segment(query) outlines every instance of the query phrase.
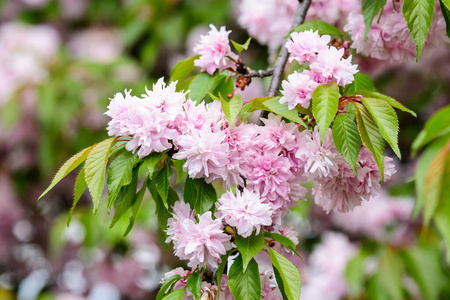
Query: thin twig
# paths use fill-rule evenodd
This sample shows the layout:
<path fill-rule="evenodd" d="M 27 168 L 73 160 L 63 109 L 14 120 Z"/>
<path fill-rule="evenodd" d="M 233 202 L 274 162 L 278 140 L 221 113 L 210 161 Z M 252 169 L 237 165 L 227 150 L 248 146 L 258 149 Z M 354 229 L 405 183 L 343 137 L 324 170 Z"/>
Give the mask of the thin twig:
<path fill-rule="evenodd" d="M 244 75 L 247 77 L 258 77 L 262 78 L 265 77 L 272 76 L 273 72 L 273 68 L 270 68 L 266 70 L 251 70 L 246 74 Z"/>
<path fill-rule="evenodd" d="M 271 97 L 274 97 L 278 95 L 279 86 L 281 81 L 282 76 L 288 57 L 288 51 L 285 45 L 289 38 L 286 38 L 283 43 L 279 54 L 274 64 L 273 69 L 273 74 L 272 78 L 267 95 Z M 312 0 L 299 0 L 300 3 L 297 9 L 292 26 L 292 30 L 293 29 L 304 22 L 306 14 L 308 10 Z M 261 118 L 267 118 L 268 114 L 268 111 L 263 111 L 260 116 L 258 123 L 258 126 L 262 124 Z"/>

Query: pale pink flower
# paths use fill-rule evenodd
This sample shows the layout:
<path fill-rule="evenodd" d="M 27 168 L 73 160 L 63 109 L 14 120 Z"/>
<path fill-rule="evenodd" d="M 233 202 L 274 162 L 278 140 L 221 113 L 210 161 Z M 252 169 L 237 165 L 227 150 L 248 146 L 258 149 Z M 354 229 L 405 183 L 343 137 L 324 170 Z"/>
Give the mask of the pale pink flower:
<path fill-rule="evenodd" d="M 339 164 L 346 163 L 339 153 L 334 143 L 332 136 L 331 129 L 328 129 L 322 144 L 321 143 L 321 136 L 316 126 L 313 133 L 307 130 L 302 131 L 302 144 L 298 149 L 295 156 L 300 160 L 304 170 L 304 175 L 309 179 L 313 179 L 319 177 L 332 177 L 338 175 Z"/>
<path fill-rule="evenodd" d="M 232 61 L 237 59 L 237 55 L 232 52 L 229 43 L 228 37 L 231 31 L 226 31 L 225 26 L 222 26 L 219 32 L 214 25 L 210 25 L 211 30 L 209 31 L 207 35 L 202 35 L 200 43 L 196 45 L 193 50 L 195 54 L 199 54 L 200 58 L 194 61 L 195 66 L 201 67 L 201 72 L 205 71 L 212 75 L 217 68 L 220 72 L 225 69 L 230 68 L 235 68 L 235 62 Z"/>
<path fill-rule="evenodd" d="M 180 224 L 180 238 L 178 242 L 174 247 L 175 255 L 182 259 L 189 260 L 188 266 L 193 268 L 198 266 L 202 267 L 205 263 L 211 271 L 212 270 L 217 267 L 221 260 L 221 256 L 225 254 L 227 250 L 231 249 L 230 236 L 224 233 L 221 220 L 213 220 L 211 212 L 209 211 L 201 215 L 198 216 L 199 222 L 197 223 L 190 219 L 183 220 Z"/>
<path fill-rule="evenodd" d="M 259 138 L 258 136 L 258 141 L 264 152 L 271 151 L 269 152 L 278 153 L 283 150 L 291 151 L 297 148 L 297 137 L 299 134 L 298 127 L 293 123 L 287 123 L 283 120 L 282 120 L 281 116 L 270 113 L 267 119 L 262 119 L 263 124 L 264 122 L 264 127 L 261 128 Z"/>
<path fill-rule="evenodd" d="M 88 29 L 77 33 L 72 36 L 68 44 L 70 53 L 74 58 L 99 63 L 110 63 L 118 59 L 123 51 L 123 44 L 119 30 L 114 28 L 90 28 Z"/>
<path fill-rule="evenodd" d="M 293 60 L 297 60 L 299 64 L 310 61 L 312 57 L 313 58 L 317 57 L 318 53 L 326 48 L 331 39 L 329 35 L 320 36 L 316 30 L 314 33 L 312 29 L 308 31 L 298 32 L 294 32 L 290 35 L 291 39 L 286 43 L 286 47 L 289 53 L 290 53 L 289 62 L 292 62 Z"/>
<path fill-rule="evenodd" d="M 226 193 L 217 201 L 220 201 L 216 204 L 218 211 L 215 216 L 221 219 L 230 226 L 236 227 L 237 233 L 243 237 L 249 237 L 256 229 L 256 234 L 259 234 L 261 226 L 268 226 L 272 224 L 272 218 L 271 220 L 272 210 L 271 205 L 267 203 L 263 203 L 258 193 L 254 191 L 250 191 L 244 188 L 242 194 L 238 189 L 236 192 L 236 196 L 231 192 Z"/>
<path fill-rule="evenodd" d="M 151 91 L 146 88 L 146 94 L 141 95 L 142 99 L 147 107 L 160 113 L 165 115 L 165 119 L 172 121 L 179 115 L 183 113 L 183 105 L 186 100 L 186 93 L 182 92 L 176 92 L 176 87 L 177 81 L 170 83 L 167 87 L 164 81 L 164 78 L 160 78 L 153 86 Z"/>
<path fill-rule="evenodd" d="M 195 221 L 195 214 L 191 209 L 189 204 L 187 204 L 182 201 L 177 201 L 173 206 L 173 210 L 172 217 L 168 219 L 167 224 L 167 231 L 166 229 L 167 236 L 166 243 L 170 243 L 168 242 L 172 241 L 176 244 L 181 235 L 181 224 L 185 219 L 189 219 Z"/>
<path fill-rule="evenodd" d="M 354 74 L 358 73 L 357 66 L 351 63 L 351 55 L 346 59 L 342 58 L 345 50 L 342 48 L 338 50 L 337 48 L 333 47 L 329 47 L 319 52 L 318 56 L 310 66 L 311 71 L 321 74 L 322 76 L 331 80 L 335 82 L 340 86 L 344 86 L 354 81 Z"/>
<path fill-rule="evenodd" d="M 352 10 L 361 11 L 361 0 L 313 0 L 310 5 L 306 18 L 307 21 L 312 20 L 321 20 L 326 22 L 337 26 L 340 28 L 345 22 L 347 16 Z"/>
<path fill-rule="evenodd" d="M 281 90 L 282 96 L 279 101 L 281 104 L 287 102 L 290 110 L 294 109 L 298 104 L 305 108 L 309 108 L 313 93 L 315 89 L 319 84 L 312 79 L 307 73 L 299 73 L 295 71 L 295 72 L 289 75 L 287 80 L 282 80 L 282 86 L 283 90 Z"/>
<path fill-rule="evenodd" d="M 107 108 L 108 108 L 108 111 L 104 113 L 111 118 L 111 122 L 110 120 L 107 128 L 109 136 L 126 136 L 132 134 L 131 129 L 131 121 L 128 113 L 130 108 L 134 106 L 136 102 L 141 100 L 135 96 L 131 95 L 131 90 L 125 90 L 124 94 L 118 93 L 112 98 L 110 103 Z"/>
<path fill-rule="evenodd" d="M 361 205 L 362 200 L 368 200 L 379 192 L 381 188 L 381 175 L 374 159 L 369 150 L 362 145 L 356 166 L 357 174 L 356 176 L 347 163 L 338 164 L 338 175 L 331 177 L 320 177 L 315 180 L 313 191 L 315 195 L 315 203 L 321 206 L 327 213 L 332 210 L 342 212 L 346 212 L 352 210 L 357 206 Z M 394 165 L 390 164 L 391 158 L 385 157 L 385 180 L 389 180 L 391 175 L 395 173 Z"/>
<path fill-rule="evenodd" d="M 229 146 L 226 142 L 226 136 L 223 131 L 213 132 L 210 127 L 204 127 L 200 130 L 194 130 L 188 135 L 181 135 L 176 141 L 179 148 L 177 153 L 173 155 L 173 159 L 183 160 L 187 160 L 182 169 L 187 172 L 191 178 L 205 178 L 208 183 L 218 178 L 221 178 L 224 172 L 224 168 L 229 162 L 228 156 L 229 154 Z"/>

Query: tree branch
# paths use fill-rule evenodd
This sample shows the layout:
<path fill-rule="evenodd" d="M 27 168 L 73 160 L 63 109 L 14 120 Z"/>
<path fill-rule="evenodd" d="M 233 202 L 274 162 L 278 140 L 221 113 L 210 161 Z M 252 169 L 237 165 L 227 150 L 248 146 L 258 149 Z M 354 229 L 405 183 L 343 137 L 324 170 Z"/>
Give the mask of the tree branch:
<path fill-rule="evenodd" d="M 267 96 L 274 97 L 278 95 L 279 87 L 284 70 L 288 57 L 288 51 L 285 45 L 289 38 L 286 38 L 283 43 L 279 54 L 273 66 L 273 74 L 268 91 Z M 306 14 L 308 10 L 312 0 L 299 0 L 300 3 L 295 15 L 291 30 L 304 22 Z M 263 111 L 260 116 L 258 123 L 259 126 L 262 123 L 261 118 L 267 118 L 268 114 L 268 111 Z"/>
<path fill-rule="evenodd" d="M 244 75 L 247 77 L 259 77 L 261 78 L 271 76 L 273 75 L 273 68 L 269 68 L 266 70 L 251 70 L 246 74 Z"/>

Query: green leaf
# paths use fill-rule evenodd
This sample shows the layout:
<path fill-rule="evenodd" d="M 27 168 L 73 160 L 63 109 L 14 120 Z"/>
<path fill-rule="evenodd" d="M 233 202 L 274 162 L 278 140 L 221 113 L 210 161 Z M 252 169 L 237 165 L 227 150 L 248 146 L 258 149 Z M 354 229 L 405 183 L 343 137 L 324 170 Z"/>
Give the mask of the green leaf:
<path fill-rule="evenodd" d="M 159 194 L 160 195 L 165 207 L 168 208 L 167 203 L 168 194 L 172 176 L 173 174 L 172 167 L 168 164 L 166 164 L 156 175 L 154 179 L 154 182 L 157 190 Z"/>
<path fill-rule="evenodd" d="M 349 260 L 346 267 L 345 274 L 349 289 L 349 293 L 352 298 L 358 299 L 360 295 L 364 288 L 365 267 L 365 263 L 368 256 L 362 249 L 359 253 Z"/>
<path fill-rule="evenodd" d="M 137 160 L 137 156 L 130 151 L 126 151 L 116 157 L 110 164 L 108 171 L 107 181 L 108 195 L 108 209 L 109 209 L 117 196 L 121 187 L 130 184 L 132 175 L 132 171 L 133 167 Z"/>
<path fill-rule="evenodd" d="M 186 288 L 182 288 L 184 289 L 179 289 L 172 292 L 167 295 L 162 299 L 166 300 L 183 300 L 184 292 Z"/>
<path fill-rule="evenodd" d="M 200 274 L 196 272 L 192 272 L 189 277 L 187 281 L 187 287 L 189 291 L 191 291 L 195 298 L 197 300 L 200 298 L 201 294 L 201 285 L 203 274 Z"/>
<path fill-rule="evenodd" d="M 233 92 L 235 88 L 234 83 L 233 77 L 223 76 L 225 75 L 221 75 L 217 77 L 218 83 L 216 87 L 214 89 L 212 93 L 214 95 L 222 95 L 227 98 L 229 94 Z M 212 99 L 216 99 L 214 98 L 210 96 Z"/>
<path fill-rule="evenodd" d="M 239 114 L 240 119 L 241 117 L 241 121 L 243 121 L 254 114 L 250 111 L 251 107 L 251 103 L 248 104 L 242 107 L 241 112 Z"/>
<path fill-rule="evenodd" d="M 169 278 L 165 280 L 165 281 L 161 287 L 156 297 L 156 300 L 162 300 L 166 292 L 170 287 L 171 285 L 175 283 L 182 278 L 181 277 L 180 275 L 174 275 Z"/>
<path fill-rule="evenodd" d="M 185 163 L 185 161 L 181 160 L 172 159 L 172 161 L 173 167 L 176 172 L 177 176 L 176 184 L 179 184 L 187 174 L 188 173 L 183 170 L 183 166 Z"/>
<path fill-rule="evenodd" d="M 229 258 L 230 254 L 234 252 L 234 249 L 230 250 L 226 253 L 226 254 L 221 257 L 221 262 L 215 272 L 215 274 L 216 282 L 217 286 L 221 286 L 221 282 L 222 276 L 228 261 L 228 256 Z M 219 299 L 220 289 L 218 289 L 216 299 Z"/>
<path fill-rule="evenodd" d="M 333 35 L 341 37 L 343 36 L 342 32 L 336 27 L 323 21 L 317 20 L 313 20 L 302 23 L 298 26 L 292 30 L 291 31 L 287 37 L 289 37 L 292 32 L 298 32 L 307 31 L 311 29 L 314 31 L 319 31 L 317 32 L 321 35 Z"/>
<path fill-rule="evenodd" d="M 261 233 L 256 235 L 254 231 L 251 235 L 245 238 L 237 234 L 235 237 L 235 243 L 238 249 L 242 256 L 243 262 L 243 271 L 246 271 L 248 265 L 251 259 L 256 255 L 263 249 L 265 245 L 264 240 L 264 234 Z"/>
<path fill-rule="evenodd" d="M 231 42 L 236 50 L 239 54 L 240 56 L 240 54 L 243 50 L 247 50 L 249 46 L 251 39 L 251 37 L 250 36 L 244 44 L 241 44 L 234 42 L 232 39 Z"/>
<path fill-rule="evenodd" d="M 450 0 L 440 0 L 441 5 L 443 4 L 449 11 L 450 9 Z"/>
<path fill-rule="evenodd" d="M 357 91 L 362 90 L 377 92 L 377 91 L 371 78 L 365 74 L 360 73 L 356 73 L 354 76 L 354 81 L 350 84 L 345 87 L 344 90 L 346 90 L 346 95 L 351 95 L 356 93 Z"/>
<path fill-rule="evenodd" d="M 73 204 L 69 212 L 69 215 L 67 221 L 67 226 L 69 226 L 74 209 L 85 190 L 86 190 L 87 186 L 85 179 L 85 171 L 84 166 L 79 173 L 76 180 L 74 188 L 74 199 Z"/>
<path fill-rule="evenodd" d="M 144 159 L 144 163 L 145 163 L 148 169 L 149 174 L 149 178 L 152 179 L 157 167 L 159 162 L 160 162 L 162 157 L 165 155 L 166 151 L 165 152 L 159 153 L 154 152 L 152 153 Z"/>
<path fill-rule="evenodd" d="M 440 5 L 443 16 L 446 23 L 446 32 L 448 37 L 450 37 L 450 0 L 444 0 L 449 3 L 445 5 L 443 0 L 440 0 Z"/>
<path fill-rule="evenodd" d="M 416 281 L 421 291 L 424 298 L 428 300 L 433 300 L 444 299 L 440 297 L 445 287 L 448 286 L 448 274 L 446 274 L 442 268 L 439 250 L 430 245 L 424 245 L 420 247 L 413 247 L 405 249 L 404 254 L 405 265 L 409 273 Z"/>
<path fill-rule="evenodd" d="M 258 265 L 254 259 L 251 259 L 246 270 L 243 272 L 243 265 L 242 256 L 240 255 L 236 257 L 236 258 L 230 268 L 228 275 L 228 286 L 231 292 L 235 299 L 240 300 L 261 300 L 261 287 L 260 276 L 258 268 Z"/>
<path fill-rule="evenodd" d="M 186 179 L 184 193 L 184 201 L 189 204 L 190 204 L 191 208 L 195 210 L 197 214 L 202 214 L 205 212 L 210 210 L 213 205 L 217 200 L 217 196 L 216 192 L 214 188 L 211 184 L 207 184 L 203 179 L 194 179 L 187 177 Z"/>
<path fill-rule="evenodd" d="M 339 95 L 339 87 L 335 82 L 330 85 L 323 84 L 319 86 L 314 90 L 312 99 L 313 113 L 314 117 L 317 122 L 319 131 L 321 134 L 321 141 L 323 142 L 326 133 L 336 114 L 338 109 Z"/>
<path fill-rule="evenodd" d="M 430 118 L 425 125 L 425 127 L 419 134 L 413 142 L 412 145 L 413 154 L 417 153 L 418 150 L 427 144 L 434 139 L 450 132 L 450 105 L 449 105 L 441 109 Z"/>
<path fill-rule="evenodd" d="M 178 81 L 177 86 L 178 87 L 182 86 L 181 85 L 185 80 L 192 72 L 195 68 L 194 63 L 194 61 L 200 57 L 200 55 L 195 55 L 197 56 L 190 57 L 182 60 L 177 63 L 174 67 L 171 72 L 171 76 L 170 81 Z"/>
<path fill-rule="evenodd" d="M 282 296 L 282 299 L 285 300 L 289 300 L 289 298 L 287 297 L 284 285 L 283 280 L 279 272 L 272 263 L 272 266 L 276 281 L 278 285 L 279 290 Z"/>
<path fill-rule="evenodd" d="M 212 92 L 220 83 L 220 82 L 227 77 L 222 75 L 211 76 L 206 73 L 200 73 L 193 78 L 189 86 L 189 96 L 194 102 L 200 103 L 207 94 L 208 92 Z"/>
<path fill-rule="evenodd" d="M 300 299 L 301 285 L 301 278 L 300 273 L 298 269 L 295 265 L 282 255 L 273 249 L 269 247 L 269 252 L 272 263 L 274 267 L 278 272 L 280 276 L 282 286 L 284 287 L 284 291 L 286 296 L 289 300 L 296 300 Z M 280 283 L 277 279 L 277 281 L 280 286 Z"/>
<path fill-rule="evenodd" d="M 357 173 L 356 168 L 356 164 L 360 150 L 362 142 L 356 124 L 348 117 L 344 115 L 338 115 L 335 119 L 332 129 L 332 133 L 334 142 L 339 152 L 345 160 L 353 170 L 356 175 Z"/>
<path fill-rule="evenodd" d="M 425 193 L 425 180 L 429 167 L 434 159 L 438 153 L 445 145 L 450 138 L 450 134 L 439 138 L 430 145 L 424 152 L 420 158 L 416 168 L 415 175 L 416 200 L 412 216 L 416 218 L 423 207 L 427 196 Z"/>
<path fill-rule="evenodd" d="M 288 105 L 288 103 L 286 103 L 280 104 L 279 101 L 281 97 L 274 97 L 269 99 L 262 102 L 264 108 L 262 109 L 267 110 L 283 117 L 290 121 L 303 125 L 306 129 L 307 125 L 304 122 L 299 116 L 297 110 L 293 109 L 294 110 L 289 110 Z M 263 98 L 258 98 L 261 99 L 265 99 Z"/>
<path fill-rule="evenodd" d="M 409 109 L 404 106 L 400 103 L 394 99 L 390 97 L 380 93 L 373 91 L 359 90 L 354 93 L 354 94 L 364 96 L 362 97 L 370 98 L 379 99 L 383 100 L 391 105 L 391 106 L 401 110 L 409 113 L 415 117 L 417 117 L 416 113 Z"/>
<path fill-rule="evenodd" d="M 398 119 L 396 114 L 394 110 L 388 103 L 384 101 L 379 99 L 367 98 L 363 98 L 362 101 L 364 105 L 370 113 L 373 119 L 376 123 L 381 134 L 384 138 L 391 146 L 396 155 L 401 158 L 400 150 L 398 146 L 398 134 L 399 128 Z"/>
<path fill-rule="evenodd" d="M 42 193 L 38 199 L 39 200 L 40 199 L 46 194 L 61 180 L 73 170 L 85 161 L 89 154 L 94 148 L 97 144 L 96 144 L 92 146 L 84 149 L 80 152 L 76 154 L 73 156 L 62 165 L 54 177 L 51 183 L 47 189 Z"/>
<path fill-rule="evenodd" d="M 450 201 L 441 201 L 438 207 L 435 215 L 433 221 L 444 242 L 446 249 L 446 254 L 447 252 L 446 259 L 447 265 L 450 265 L 450 217 L 449 219 L 450 211 Z M 448 182 L 450 179 L 450 169 L 447 165 L 446 172 L 444 176 Z M 446 192 L 449 196 L 449 186 L 447 183 L 447 187 Z"/>
<path fill-rule="evenodd" d="M 155 185 L 153 181 L 149 181 L 147 185 L 152 197 L 155 202 L 155 213 L 157 217 L 158 225 L 162 231 L 167 229 L 167 221 L 171 216 L 171 214 L 166 207 L 160 195 L 157 190 Z M 170 188 L 169 190 L 169 196 L 170 194 Z M 170 197 L 167 198 L 170 199 Z"/>
<path fill-rule="evenodd" d="M 356 108 L 356 118 L 359 131 L 361 137 L 364 144 L 371 153 L 372 153 L 377 164 L 383 181 L 384 181 L 384 151 L 385 143 L 383 138 L 380 133 L 376 124 L 366 107 L 358 103 L 354 103 Z"/>
<path fill-rule="evenodd" d="M 131 208 L 134 203 L 136 197 L 138 174 L 139 166 L 136 166 L 132 172 L 132 179 L 130 184 L 123 186 L 120 190 L 117 197 L 114 202 L 114 216 L 112 221 L 109 228 L 112 228 L 120 218 L 127 210 Z"/>
<path fill-rule="evenodd" d="M 110 138 L 95 145 L 94 147 L 86 159 L 85 168 L 85 177 L 89 191 L 92 197 L 93 205 L 93 211 L 96 212 L 99 204 L 104 184 L 105 179 L 106 167 L 109 156 L 109 153 L 113 144 L 117 137 L 113 137 L 115 138 Z"/>
<path fill-rule="evenodd" d="M 433 17 L 434 11 L 435 0 L 404 0 L 403 4 L 402 13 L 406 21 L 409 30 L 413 38 L 416 45 L 416 60 L 418 61 L 420 57 L 431 23 Z"/>
<path fill-rule="evenodd" d="M 403 298 L 402 291 L 403 284 L 402 279 L 403 269 L 404 267 L 402 263 L 400 258 L 397 253 L 390 249 L 385 249 L 382 254 L 380 259 L 378 273 L 378 278 L 380 285 L 384 293 L 389 297 L 386 299 L 399 300 L 405 299 Z"/>
<path fill-rule="evenodd" d="M 264 235 L 267 239 L 268 238 L 272 239 L 278 242 L 288 248 L 295 253 L 297 256 L 302 257 L 297 253 L 295 244 L 292 241 L 292 240 L 287 237 L 280 234 L 276 233 L 265 232 Z"/>
<path fill-rule="evenodd" d="M 366 41 L 368 33 L 371 29 L 371 25 L 376 14 L 383 9 L 384 5 L 386 5 L 387 0 L 363 0 L 362 7 L 363 14 L 364 18 L 365 28 L 365 34 L 364 38 Z"/>
<path fill-rule="evenodd" d="M 133 201 L 133 203 L 131 207 L 131 211 L 128 226 L 124 234 L 124 236 L 128 235 L 128 234 L 131 230 L 133 226 L 140 206 L 144 196 L 149 178 L 147 177 L 144 182 L 141 188 Z"/>
<path fill-rule="evenodd" d="M 425 187 L 424 191 L 426 196 L 426 200 L 424 204 L 424 223 L 427 225 L 436 213 L 439 204 L 450 200 L 450 188 L 448 183 L 450 178 L 446 178 L 445 174 L 450 173 L 450 139 L 445 147 L 443 147 L 437 154 L 429 166 L 425 179 Z"/>
<path fill-rule="evenodd" d="M 242 107 L 243 102 L 241 96 L 238 94 L 236 94 L 228 101 L 220 97 L 220 103 L 221 101 L 223 111 L 229 123 L 229 124 L 231 128 L 234 124 L 236 119 Z"/>

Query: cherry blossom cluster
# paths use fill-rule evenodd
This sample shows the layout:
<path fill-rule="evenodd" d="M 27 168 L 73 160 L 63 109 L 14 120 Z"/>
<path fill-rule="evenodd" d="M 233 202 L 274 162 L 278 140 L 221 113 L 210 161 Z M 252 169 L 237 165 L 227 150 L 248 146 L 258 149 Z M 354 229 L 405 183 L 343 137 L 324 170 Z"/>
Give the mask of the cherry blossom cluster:
<path fill-rule="evenodd" d="M 402 1 L 396 1 L 396 10 L 393 6 L 392 2 L 388 1 L 379 20 L 373 22 L 366 40 L 364 37 L 365 33 L 365 27 L 363 14 L 358 11 L 352 11 L 348 16 L 348 21 L 344 28 L 350 35 L 353 41 L 352 48 L 355 48 L 357 52 L 370 57 L 391 62 L 399 63 L 416 58 L 416 48 L 412 37 L 408 29 L 407 24 L 402 14 Z M 424 50 L 429 51 L 443 44 L 447 41 L 445 21 L 438 3 L 435 8 L 434 14 L 425 45 Z"/>
<path fill-rule="evenodd" d="M 332 38 L 328 35 L 324 35 L 320 36 L 317 31 L 315 32 L 312 30 L 301 32 L 292 32 L 290 40 L 285 44 L 290 54 L 289 61 L 291 62 L 295 60 L 300 64 L 309 63 L 309 69 L 305 69 L 300 73 L 296 71 L 288 76 L 288 80 L 283 80 L 282 85 L 283 90 L 281 92 L 284 96 L 280 99 L 280 103 L 288 103 L 288 107 L 292 110 L 298 104 L 305 108 L 309 108 L 313 93 L 316 87 L 321 84 L 330 84 L 335 81 L 339 86 L 344 86 L 354 81 L 354 74 L 358 73 L 357 66 L 351 63 L 351 55 L 344 59 L 345 52 L 344 48 L 338 49 L 332 46 L 327 46 Z"/>

